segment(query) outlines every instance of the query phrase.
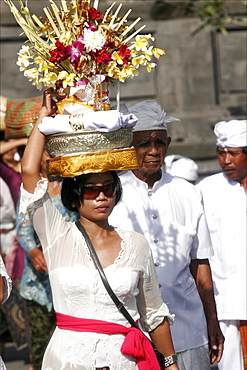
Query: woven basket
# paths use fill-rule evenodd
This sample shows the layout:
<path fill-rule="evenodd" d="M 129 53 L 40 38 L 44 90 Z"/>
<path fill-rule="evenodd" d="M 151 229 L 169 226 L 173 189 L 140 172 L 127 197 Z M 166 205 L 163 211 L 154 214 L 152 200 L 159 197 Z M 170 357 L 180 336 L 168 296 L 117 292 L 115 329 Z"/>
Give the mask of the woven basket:
<path fill-rule="evenodd" d="M 31 98 L 23 99 L 7 99 L 5 121 L 5 139 L 14 139 L 28 137 L 32 129 L 31 124 L 35 119 L 38 114 L 39 110 L 41 109 L 43 97 L 39 96 Z"/>

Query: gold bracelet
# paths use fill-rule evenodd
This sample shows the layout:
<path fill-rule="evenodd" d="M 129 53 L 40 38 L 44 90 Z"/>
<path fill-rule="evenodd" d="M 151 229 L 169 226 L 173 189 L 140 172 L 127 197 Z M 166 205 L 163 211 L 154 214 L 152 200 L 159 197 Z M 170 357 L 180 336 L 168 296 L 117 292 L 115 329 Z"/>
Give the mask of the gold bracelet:
<path fill-rule="evenodd" d="M 35 115 L 33 118 L 31 123 L 30 124 L 31 127 L 33 128 L 38 118 L 38 115 Z"/>

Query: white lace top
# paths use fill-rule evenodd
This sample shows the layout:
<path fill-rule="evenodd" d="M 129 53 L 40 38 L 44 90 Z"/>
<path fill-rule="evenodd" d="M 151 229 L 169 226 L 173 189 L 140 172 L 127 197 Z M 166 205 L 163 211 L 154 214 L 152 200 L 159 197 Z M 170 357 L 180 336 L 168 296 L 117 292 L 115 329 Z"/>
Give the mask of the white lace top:
<path fill-rule="evenodd" d="M 126 326 L 131 326 L 118 310 L 105 289 L 98 273 L 91 258 L 83 236 L 74 223 L 66 222 L 51 202 L 47 190 L 47 182 L 44 178 L 38 184 L 34 194 L 27 193 L 22 187 L 21 197 L 20 212 L 28 210 L 29 216 L 41 241 L 49 272 L 55 311 L 68 315 L 85 318 L 102 320 L 116 323 Z M 161 299 L 151 251 L 145 238 L 141 234 L 116 229 L 122 240 L 120 253 L 115 262 L 104 270 L 111 287 L 135 320 L 139 319 L 145 331 L 149 332 L 161 323 L 166 315 L 172 324 L 173 318 L 168 309 Z M 42 370 L 83 369 L 93 369 L 97 367 L 109 366 L 113 370 L 131 370 L 137 369 L 134 358 L 122 355 L 120 349 L 124 339 L 124 335 L 120 334 L 111 335 L 86 332 L 80 332 L 56 328 L 45 353 Z"/>

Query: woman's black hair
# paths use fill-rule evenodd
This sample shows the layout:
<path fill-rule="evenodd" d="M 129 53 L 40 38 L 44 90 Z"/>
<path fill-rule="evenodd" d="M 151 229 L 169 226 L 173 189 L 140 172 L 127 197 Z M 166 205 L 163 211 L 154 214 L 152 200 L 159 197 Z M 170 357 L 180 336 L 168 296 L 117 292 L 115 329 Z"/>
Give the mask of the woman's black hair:
<path fill-rule="evenodd" d="M 62 182 L 61 195 L 61 199 L 64 206 L 70 211 L 74 212 L 78 212 L 79 207 L 81 202 L 83 202 L 83 195 L 82 188 L 91 174 L 86 174 L 75 177 L 64 178 Z M 122 194 L 122 188 L 120 180 L 116 172 L 114 171 L 108 171 L 112 174 L 114 182 L 117 186 L 116 191 L 116 200 L 115 205 L 120 201 Z"/>

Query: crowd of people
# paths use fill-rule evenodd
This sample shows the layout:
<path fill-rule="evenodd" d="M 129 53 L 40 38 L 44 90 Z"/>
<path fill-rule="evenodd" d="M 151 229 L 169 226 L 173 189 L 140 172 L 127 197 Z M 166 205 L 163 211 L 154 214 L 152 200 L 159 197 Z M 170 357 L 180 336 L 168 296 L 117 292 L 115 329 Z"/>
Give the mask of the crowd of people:
<path fill-rule="evenodd" d="M 11 336 L 18 346 L 29 345 L 33 370 L 70 368 L 71 364 L 79 369 L 134 369 L 142 360 L 149 366 L 148 344 L 143 344 L 142 356 L 130 346 L 139 346 L 142 341 L 128 324 L 124 316 L 118 311 L 103 287 L 84 241 L 75 223 L 78 219 L 90 237 L 105 272 L 114 290 L 134 318 L 150 336 L 157 349 L 172 362 L 166 369 L 195 370 L 210 370 L 210 365 L 217 361 L 219 370 L 237 369 L 243 370 L 246 363 L 246 266 L 246 198 L 247 176 L 246 120 L 221 121 L 215 125 L 217 155 L 222 172 L 198 181 L 198 167 L 191 159 L 178 155 L 165 159 L 171 139 L 168 134 L 167 125 L 171 120 L 157 101 L 143 101 L 127 109 L 139 119 L 133 129 L 133 145 L 136 151 L 138 168 L 118 176 L 115 172 L 93 173 L 51 182 L 47 178 L 44 163 L 48 156 L 44 148 L 44 136 L 37 127 L 44 117 L 55 115 L 56 105 L 52 97 L 58 95 L 48 88 L 44 95 L 44 103 L 35 126 L 29 139 L 1 141 L 1 254 L 7 270 L 1 264 L 1 300 L 5 302 L 10 292 L 7 283 L 12 279 L 15 290 L 15 300 L 10 300 L 10 305 L 17 304 L 22 313 L 25 327 L 10 327 L 6 311 L 1 310 L 7 329 L 20 332 Z M 15 154 L 21 155 L 22 176 L 20 170 L 20 159 Z M 168 173 L 161 171 L 165 164 Z"/>
<path fill-rule="evenodd" d="M 89 1 L 61 1 L 60 7 L 50 0 L 51 8 L 44 8 L 47 19 L 31 15 L 27 5 L 20 4 L 20 12 L 11 0 L 7 4 L 30 43 L 23 45 L 18 55 L 17 65 L 39 90 L 44 87 L 43 97 L 33 98 L 33 110 L 27 104 L 9 105 L 11 127 L 5 129 L 6 138 L 0 141 L 0 224 L 0 330 L 2 334 L 0 368 L 4 370 L 4 344 L 10 337 L 18 350 L 28 347 L 30 370 L 208 370 L 217 362 L 219 370 L 243 370 L 247 368 L 246 247 L 247 120 L 222 121 L 215 124 L 216 151 L 222 172 L 202 179 L 197 162 L 178 153 L 168 155 L 171 141 L 167 124 L 180 119 L 168 116 L 157 100 L 145 100 L 127 108 L 120 105 L 120 83 L 137 75 L 139 66 L 145 67 L 149 73 L 156 65 L 151 58 L 160 59 L 166 51 L 149 44 L 155 37 L 140 33 L 145 26 L 134 29 L 140 18 L 128 25 L 129 10 L 123 18 L 118 15 L 121 5 L 114 11 L 115 2 L 103 13 L 98 10 L 98 0 L 90 7 Z M 110 108 L 109 81 L 117 83 L 116 108 Z"/>

